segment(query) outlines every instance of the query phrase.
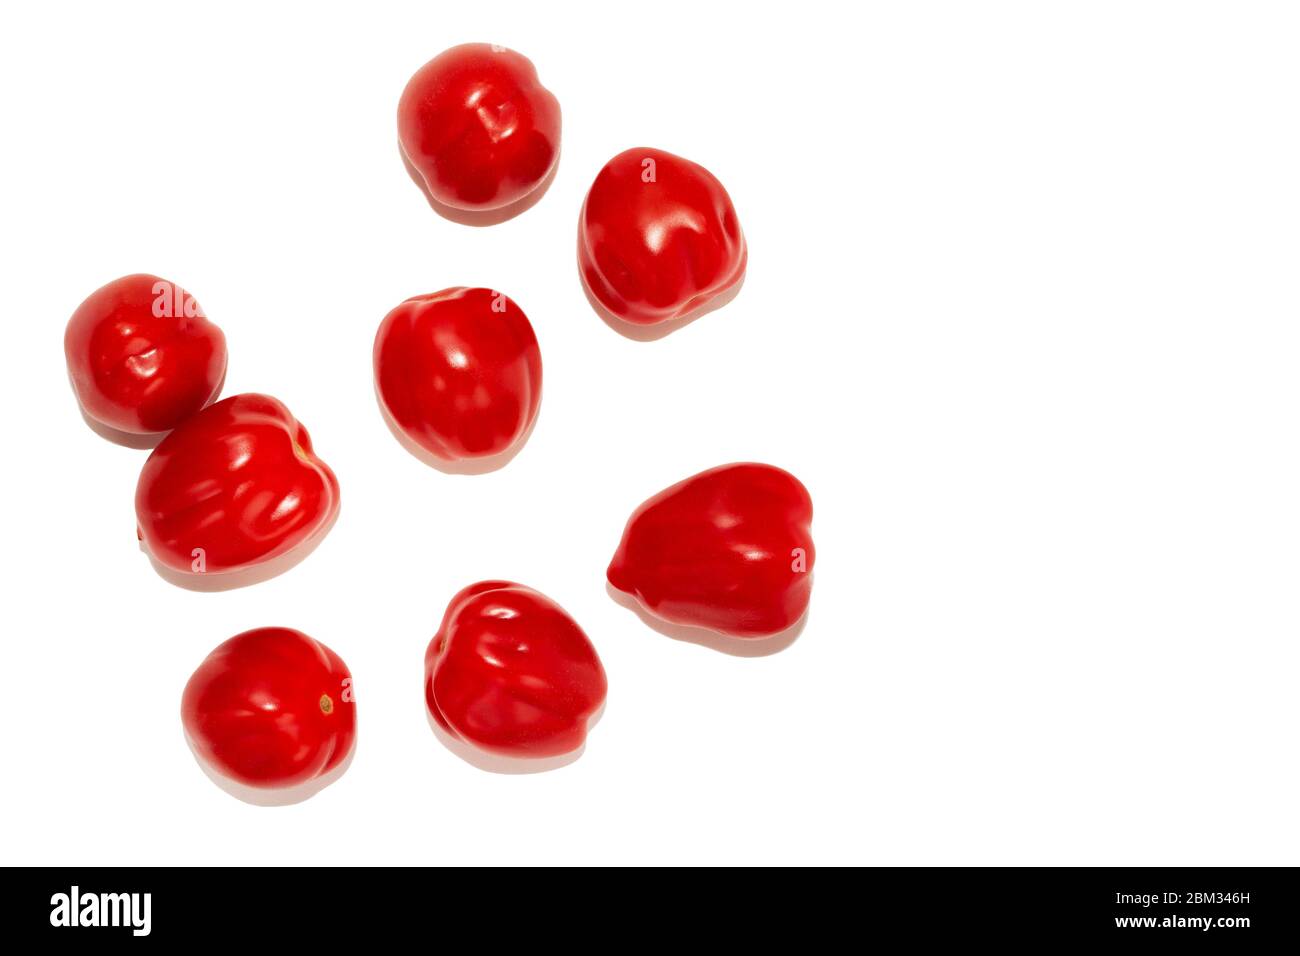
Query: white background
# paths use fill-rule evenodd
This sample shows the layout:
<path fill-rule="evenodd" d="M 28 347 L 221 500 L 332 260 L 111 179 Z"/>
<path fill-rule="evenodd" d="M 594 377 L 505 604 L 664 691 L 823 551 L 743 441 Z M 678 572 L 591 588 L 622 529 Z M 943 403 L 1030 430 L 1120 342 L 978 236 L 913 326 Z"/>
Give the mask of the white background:
<path fill-rule="evenodd" d="M 1297 652 L 1300 170 L 1298 22 L 1285 4 L 1112 3 L 794 4 L 782 11 L 701 4 L 437 4 L 271 5 L 8 5 L 0 29 L 4 455 L 2 837 L 4 863 L 496 863 L 1293 864 L 1297 862 Z M 61 341 L 67 316 L 100 283 L 139 270 L 183 283 L 229 336 L 228 393 L 269 391 L 301 418 L 342 483 L 342 518 L 318 551 L 287 575 L 242 591 L 196 595 L 163 582 L 136 547 L 132 498 L 143 453 L 109 444 L 85 428 L 65 378 Z M 818 567 L 807 630 L 783 653 L 745 660 L 657 635 L 606 596 L 603 572 L 631 508 L 669 483 L 717 463 L 763 459 L 796 472 L 814 495 Z M 579 762 L 549 774 L 501 777 L 464 764 L 429 732 L 421 692 L 423 650 L 453 592 L 487 576 L 519 579 L 563 603 L 594 639 L 610 675 L 609 707 Z M 507 291 L 530 315 L 543 349 L 546 395 L 532 440 L 505 470 L 478 478 L 441 475 L 402 451 L 382 423 L 372 394 L 370 352 L 376 323 L 402 298 L 464 283 Z M 573 243 L 581 197 L 604 161 L 632 145 L 660 146 L 707 165 L 730 189 L 751 249 L 747 284 L 733 303 L 657 343 L 624 340 L 591 311 L 579 286 Z M 300 627 L 341 653 L 358 681 L 359 751 L 343 779 L 300 806 L 264 809 L 237 802 L 202 775 L 181 737 L 179 695 L 194 666 L 226 636 L 271 623 Z M 394 108 L 409 74 L 445 47 L 476 39 L 528 54 L 564 108 L 563 158 L 551 192 L 519 219 L 478 231 L 436 217 L 398 161 Z"/>

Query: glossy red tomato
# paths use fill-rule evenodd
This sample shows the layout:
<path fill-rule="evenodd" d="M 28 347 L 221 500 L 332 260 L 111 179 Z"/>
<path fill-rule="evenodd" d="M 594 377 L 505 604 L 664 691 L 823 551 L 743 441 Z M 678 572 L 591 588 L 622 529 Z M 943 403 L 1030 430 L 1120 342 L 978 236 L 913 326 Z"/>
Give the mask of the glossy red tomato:
<path fill-rule="evenodd" d="M 285 554 L 330 527 L 339 507 L 339 485 L 331 469 L 313 453 L 310 435 L 281 402 L 261 394 L 242 394 L 225 399 L 192 416 L 163 440 L 146 460 L 137 485 L 136 510 L 140 538 L 154 558 L 166 567 L 184 574 L 217 574 L 246 569 Z"/>
<path fill-rule="evenodd" d="M 747 260 L 746 244 L 731 199 L 719 181 L 702 166 L 661 150 L 639 147 L 618 154 L 600 171 L 586 197 L 580 219 L 578 255 L 581 274 L 590 294 L 616 318 L 635 324 L 649 325 L 686 317 L 735 287 L 743 277 Z"/>
<path fill-rule="evenodd" d="M 379 397 L 390 418 L 412 440 L 437 458 L 449 462 L 498 454 L 507 450 L 528 431 L 538 412 L 541 397 L 542 371 L 540 351 L 531 325 L 522 310 L 505 295 L 488 289 L 458 287 L 406 300 L 384 318 L 376 335 L 373 353 L 374 373 Z"/>
<path fill-rule="evenodd" d="M 334 770 L 348 757 L 355 743 L 356 720 L 352 678 L 343 661 L 326 646 L 297 630 L 270 626 L 241 633 L 218 646 L 195 671 L 184 690 L 181 711 L 184 728 L 197 753 L 212 769 L 238 782 L 252 787 L 283 788 L 306 783 Z"/>
<path fill-rule="evenodd" d="M 605 701 L 607 679 L 594 647 L 573 619 L 553 601 L 531 588 L 505 581 L 484 581 L 465 588 L 450 601 L 440 629 L 427 649 L 425 660 L 425 701 L 434 720 L 452 736 L 484 750 L 501 755 L 527 758 L 556 756 L 574 751 L 584 743 L 590 719 Z"/>
<path fill-rule="evenodd" d="M 228 361 L 223 332 L 205 317 L 195 299 L 177 285 L 152 275 L 138 274 L 116 279 L 91 294 L 72 315 L 65 332 L 65 351 L 68 368 L 79 401 L 87 416 L 112 429 L 136 435 L 168 431 L 215 399 L 219 392 Z"/>
<path fill-rule="evenodd" d="M 536 70 L 528 58 L 499 46 L 476 43 L 456 46 L 441 53 L 415 73 L 404 90 L 398 108 L 399 141 L 408 162 L 421 177 L 430 196 L 445 205 L 467 211 L 493 210 L 520 202 L 545 181 L 558 159 L 562 121 L 558 101 L 539 81 Z"/>
<path fill-rule="evenodd" d="M 815 554 L 811 533 L 812 505 L 809 493 L 793 475 L 767 464 L 741 463 L 716 467 L 675 484 L 646 501 L 632 514 L 606 575 L 611 585 L 637 599 L 649 613 L 674 624 L 702 627 L 740 638 L 760 638 L 778 633 L 797 623 L 808 607 Z"/>

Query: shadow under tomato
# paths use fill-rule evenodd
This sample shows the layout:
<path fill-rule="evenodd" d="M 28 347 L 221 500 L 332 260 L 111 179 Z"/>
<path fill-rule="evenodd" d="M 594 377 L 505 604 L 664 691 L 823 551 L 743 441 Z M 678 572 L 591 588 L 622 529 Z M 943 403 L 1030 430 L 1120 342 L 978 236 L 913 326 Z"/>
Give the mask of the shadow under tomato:
<path fill-rule="evenodd" d="M 161 432 L 144 434 L 122 431 L 111 427 L 93 418 L 79 404 L 79 411 L 86 425 L 98 436 L 114 444 L 131 449 L 142 450 L 151 450 L 164 439 L 169 432 Z"/>
<path fill-rule="evenodd" d="M 346 758 L 331 771 L 305 783 L 285 788 L 272 788 L 252 787 L 229 778 L 213 767 L 200 756 L 188 734 L 183 734 L 185 741 L 201 770 L 217 787 L 239 800 L 250 805 L 269 807 L 286 806 L 303 802 L 340 778 L 350 766 L 356 754 L 355 742 Z"/>
<path fill-rule="evenodd" d="M 215 573 L 182 572 L 160 563 L 141 540 L 140 548 L 148 558 L 156 573 L 169 583 L 187 590 L 206 593 L 226 591 L 249 586 L 268 580 L 286 572 L 305 560 L 319 545 L 338 520 L 339 511 L 337 509 L 328 522 L 302 542 L 284 554 L 270 560 L 239 571 Z"/>
<path fill-rule="evenodd" d="M 642 342 L 658 340 L 729 304 L 739 293 L 745 282 L 744 273 L 730 286 L 701 306 L 680 317 L 648 325 L 626 321 L 613 314 L 596 296 L 591 289 L 584 271 L 579 264 L 578 272 L 583 290 L 589 304 L 597 314 L 610 328 L 629 339 Z"/>
<path fill-rule="evenodd" d="M 82 404 L 78 395 L 70 373 L 68 373 L 68 382 L 82 419 L 94 433 L 108 441 L 123 447 L 139 450 L 152 450 L 169 434 L 170 430 L 148 433 L 138 433 L 119 430 L 103 423 L 89 415 Z M 207 404 L 211 404 L 218 400 L 225 385 L 226 372 L 223 370 L 222 376 Z"/>
<path fill-rule="evenodd" d="M 467 210 L 449 206 L 435 198 L 430 192 L 422 175 L 410 160 L 399 140 L 399 153 L 406 171 L 436 213 L 447 220 L 461 225 L 480 227 L 495 225 L 516 217 L 536 204 L 548 190 L 555 178 L 559 167 L 560 157 L 558 153 L 549 171 L 534 189 L 517 201 L 494 209 L 478 210 Z"/>
<path fill-rule="evenodd" d="M 635 613 L 645 625 L 657 632 L 675 640 L 696 644 L 723 653 L 739 657 L 763 657 L 781 652 L 794 643 L 802 633 L 806 625 L 811 605 L 793 625 L 772 635 L 758 638 L 741 638 L 728 635 L 705 628 L 671 623 L 658 618 L 645 609 L 636 598 L 618 589 L 606 581 L 607 594 L 619 605 Z"/>
<path fill-rule="evenodd" d="M 376 383 L 375 388 L 375 398 L 382 417 L 390 432 L 404 449 L 421 462 L 445 474 L 452 475 L 481 475 L 502 469 L 514 459 L 528 442 L 540 416 L 540 405 L 529 426 L 508 448 L 494 455 L 448 461 L 433 454 L 411 438 L 392 417 L 381 398 Z"/>
<path fill-rule="evenodd" d="M 573 763 L 581 757 L 586 748 L 586 741 L 573 751 L 551 757 L 531 758 L 510 757 L 491 753 L 475 747 L 452 735 L 436 721 L 426 706 L 425 713 L 429 724 L 439 742 L 456 756 L 477 769 L 504 775 L 516 775 L 540 773 L 558 769 Z M 603 716 L 606 704 L 602 702 L 602 706 L 588 719 L 588 735 Z"/>

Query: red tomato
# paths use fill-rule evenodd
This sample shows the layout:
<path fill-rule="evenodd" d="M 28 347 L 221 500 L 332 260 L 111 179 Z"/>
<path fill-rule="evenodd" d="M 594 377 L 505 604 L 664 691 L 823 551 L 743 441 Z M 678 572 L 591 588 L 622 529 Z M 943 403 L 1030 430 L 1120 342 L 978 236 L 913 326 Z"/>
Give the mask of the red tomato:
<path fill-rule="evenodd" d="M 511 757 L 552 757 L 572 752 L 584 743 L 590 719 L 605 701 L 607 679 L 594 647 L 573 619 L 553 601 L 531 588 L 505 581 L 484 581 L 463 589 L 452 600 L 425 656 L 425 701 L 434 720 L 451 735 L 483 750 Z"/>
<path fill-rule="evenodd" d="M 82 408 L 90 418 L 112 429 L 133 434 L 147 434 L 170 430 L 214 400 L 219 392 L 228 361 L 223 331 L 206 319 L 196 301 L 177 285 L 152 275 L 136 274 L 114 280 L 91 294 L 72 315 L 65 332 L 65 354 L 73 385 Z"/>
<path fill-rule="evenodd" d="M 616 318 L 635 324 L 650 325 L 688 316 L 735 287 L 743 277 L 747 260 L 746 244 L 731 199 L 719 181 L 703 167 L 667 152 L 643 147 L 625 151 L 608 162 L 596 178 L 587 195 L 580 217 L 578 254 L 581 274 L 591 295 Z"/>
<path fill-rule="evenodd" d="M 356 720 L 351 674 L 341 659 L 326 646 L 295 629 L 272 627 L 246 631 L 220 644 L 194 672 L 184 690 L 181 711 L 184 728 L 197 753 L 211 768 L 236 781 L 252 787 L 283 788 L 303 784 L 332 771 L 346 759 L 354 747 Z"/>
<path fill-rule="evenodd" d="M 419 69 L 409 81 L 401 97 L 398 110 L 399 141 L 408 162 L 420 176 L 430 197 L 452 208 L 469 211 L 492 210 L 518 203 L 545 181 L 558 160 L 562 117 L 557 99 L 540 83 L 534 66 L 525 56 L 495 45 L 476 43 L 449 48 Z"/>
<path fill-rule="evenodd" d="M 438 458 L 448 462 L 501 454 L 527 433 L 537 414 L 541 398 L 542 368 L 539 347 L 531 325 L 522 310 L 505 295 L 487 289 L 458 287 L 406 300 L 383 319 L 376 335 L 373 353 L 374 374 L 380 399 L 389 416 L 411 440 Z"/>
<path fill-rule="evenodd" d="M 285 554 L 328 528 L 339 508 L 339 485 L 331 469 L 313 453 L 309 434 L 282 403 L 266 395 L 244 394 L 227 398 L 201 411 L 164 438 L 146 461 L 137 485 L 136 510 L 140 537 L 154 558 L 166 567 L 186 574 L 215 574 L 246 569 Z"/>
<path fill-rule="evenodd" d="M 815 552 L 811 535 L 812 503 L 808 492 L 794 476 L 773 466 L 753 463 L 723 465 L 679 482 L 645 502 L 633 512 L 606 575 L 612 586 L 636 598 L 648 612 L 670 623 L 706 628 L 739 638 L 760 638 L 778 633 L 797 623 L 808 607 Z"/>

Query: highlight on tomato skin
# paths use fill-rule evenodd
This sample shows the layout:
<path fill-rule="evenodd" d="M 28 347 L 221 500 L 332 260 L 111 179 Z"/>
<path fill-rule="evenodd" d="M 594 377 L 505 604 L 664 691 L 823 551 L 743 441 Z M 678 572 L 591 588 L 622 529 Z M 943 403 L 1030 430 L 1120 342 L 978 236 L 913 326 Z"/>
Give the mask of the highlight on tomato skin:
<path fill-rule="evenodd" d="M 136 488 L 136 512 L 139 538 L 154 560 L 176 574 L 195 578 L 249 570 L 284 556 L 314 541 L 330 527 L 339 509 L 339 484 L 333 472 L 314 452 L 309 433 L 280 401 L 265 395 L 250 393 L 229 397 L 199 412 L 163 439 L 145 462 Z"/>
<path fill-rule="evenodd" d="M 372 355 L 376 390 L 386 415 L 405 437 L 439 461 L 448 463 L 504 455 L 525 437 L 539 412 L 542 390 L 542 360 L 535 333 L 524 311 L 505 294 L 484 288 L 455 287 L 405 300 L 384 318 L 377 331 Z"/>
<path fill-rule="evenodd" d="M 340 767 L 353 750 L 357 733 L 353 680 L 344 662 L 329 648 L 300 631 L 282 627 L 264 627 L 237 634 L 213 650 L 191 676 L 182 694 L 181 715 L 185 732 L 196 754 L 210 769 L 243 786 L 271 789 L 291 788 L 316 780 Z"/>
<path fill-rule="evenodd" d="M 530 587 L 507 581 L 483 581 L 466 587 L 454 596 L 425 655 L 425 701 L 431 717 L 449 736 L 488 753 L 511 758 L 548 758 L 571 753 L 583 746 L 591 720 L 603 705 L 607 690 L 606 675 L 593 645 L 571 616 L 552 600 Z"/>
<path fill-rule="evenodd" d="M 398 105 L 399 142 L 406 161 L 419 177 L 428 196 L 443 206 L 469 212 L 484 212 L 518 205 L 546 183 L 558 161 L 561 135 L 561 111 L 556 97 L 542 85 L 532 62 L 521 54 L 494 44 L 472 43 L 451 47 L 424 65 L 408 81 Z"/>
<path fill-rule="evenodd" d="M 790 472 L 762 463 L 734 463 L 710 469 L 686 479 L 651 497 L 632 513 L 606 574 L 612 587 L 633 597 L 648 613 L 671 624 L 703 628 L 736 638 L 753 639 L 774 636 L 798 624 L 810 602 L 815 551 L 811 534 L 812 504 L 808 490 Z"/>
<path fill-rule="evenodd" d="M 747 245 L 731 198 L 718 179 L 704 167 L 674 154 L 648 147 L 637 147 L 618 154 L 601 169 L 584 200 L 579 222 L 578 260 L 581 279 L 592 298 L 615 319 L 635 325 L 649 326 L 676 321 L 698 313 L 739 287 L 747 265 Z"/>
<path fill-rule="evenodd" d="M 65 358 L 75 394 L 86 416 L 106 428 L 130 435 L 148 435 L 169 431 L 216 399 L 220 391 L 227 366 L 226 340 L 220 328 L 207 319 L 197 301 L 179 285 L 143 272 L 118 278 L 97 289 L 77 307 L 64 330 Z"/>

